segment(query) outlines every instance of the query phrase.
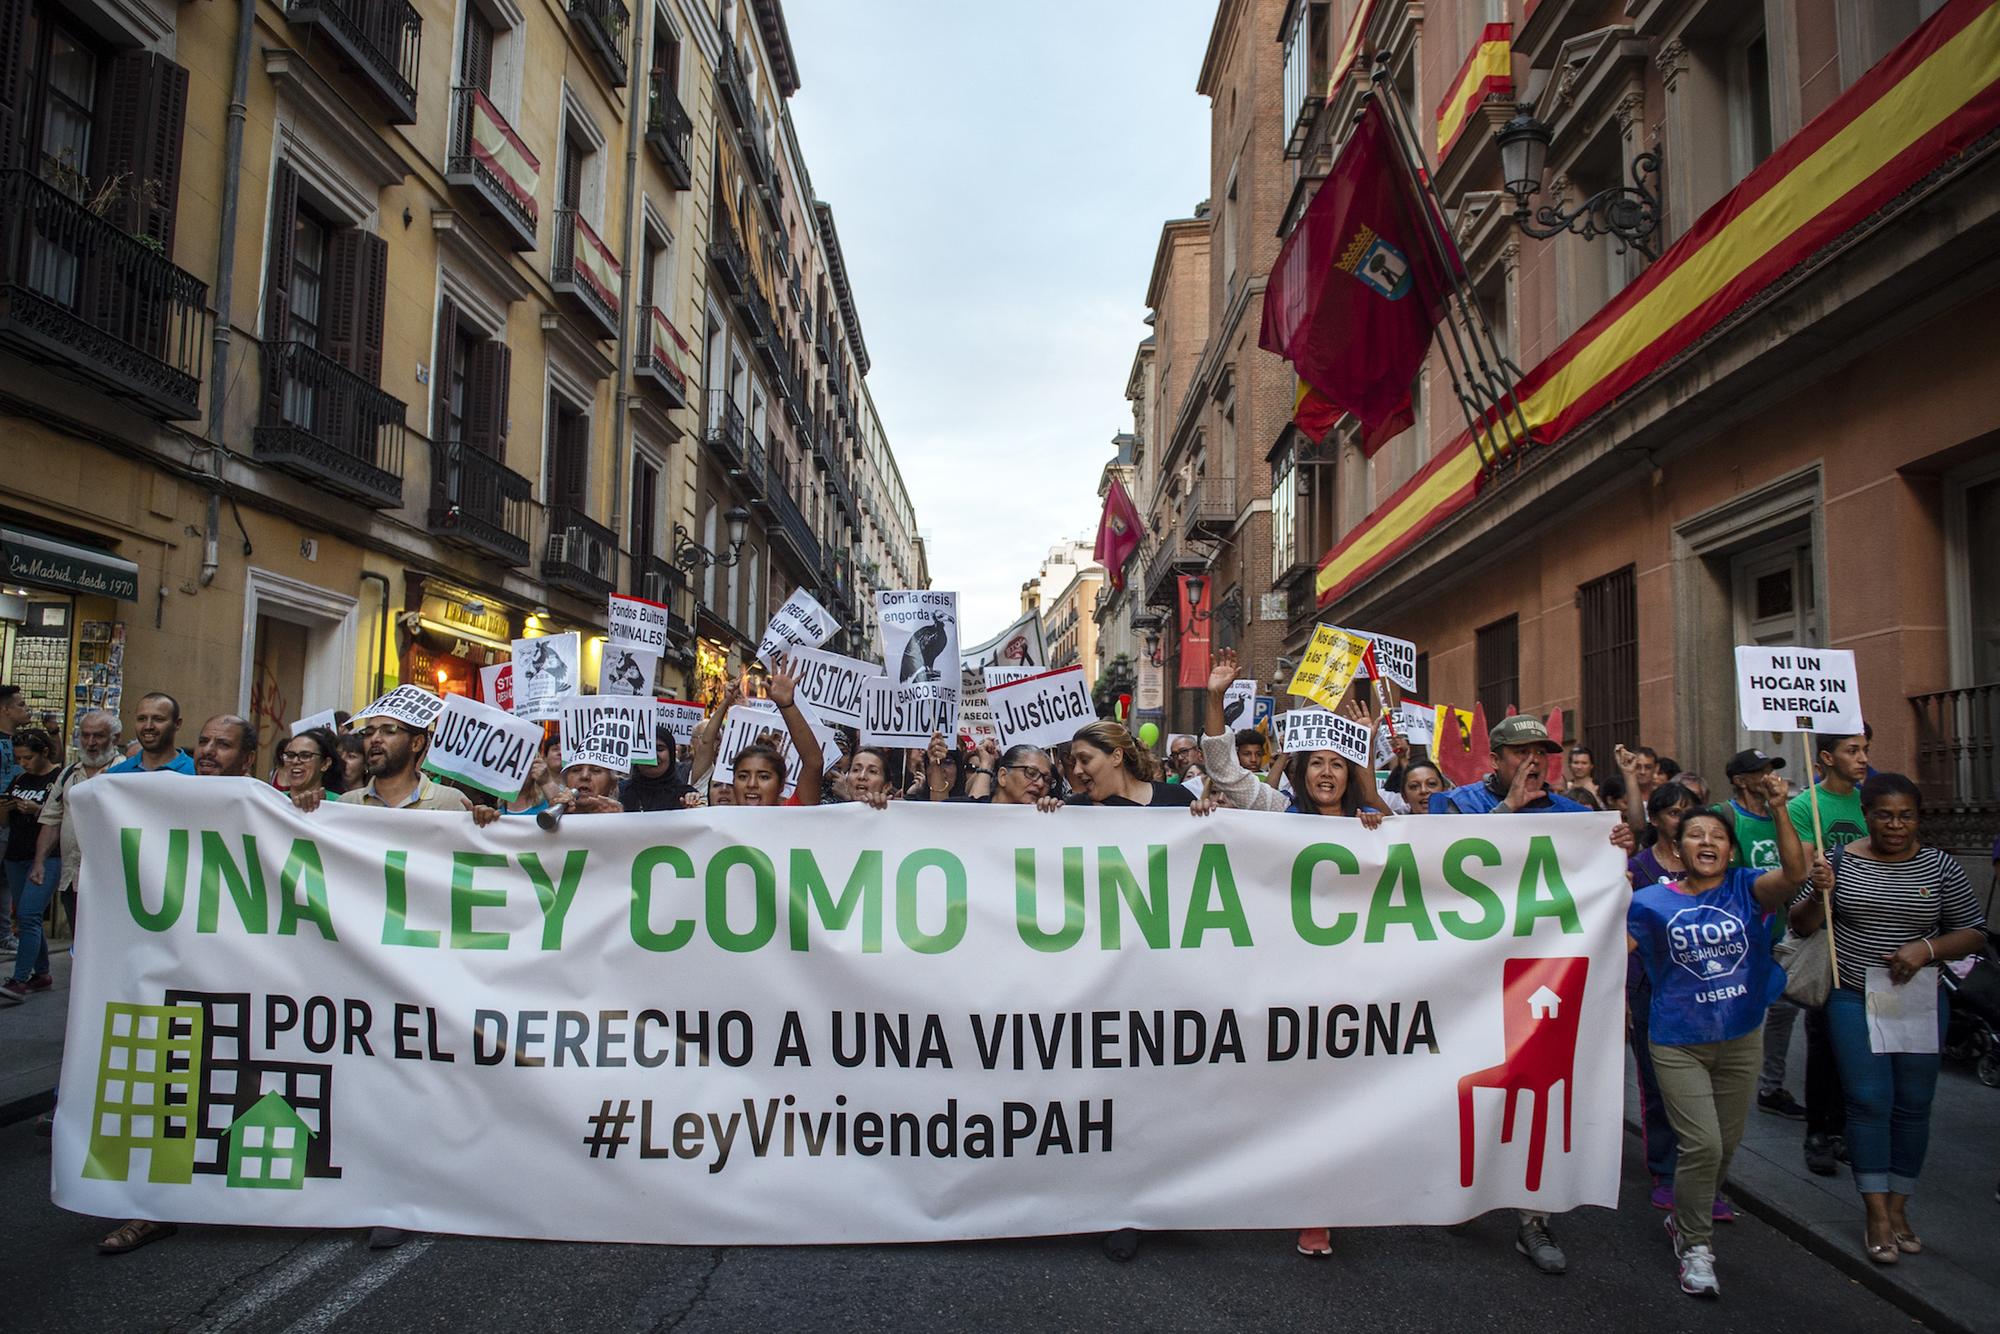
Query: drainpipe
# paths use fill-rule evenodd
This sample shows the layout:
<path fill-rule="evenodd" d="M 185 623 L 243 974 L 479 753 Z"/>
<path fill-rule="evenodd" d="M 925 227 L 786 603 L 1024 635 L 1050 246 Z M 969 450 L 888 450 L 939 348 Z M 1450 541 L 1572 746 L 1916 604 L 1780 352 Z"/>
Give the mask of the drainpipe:
<path fill-rule="evenodd" d="M 645 80 L 640 76 L 644 25 L 636 13 L 631 21 L 630 91 L 622 221 L 625 257 L 620 276 L 620 321 L 615 347 L 617 367 L 614 377 L 612 498 L 609 525 L 614 533 L 619 531 L 622 517 L 623 485 L 629 466 L 623 455 L 627 417 L 627 369 L 635 312 L 632 305 L 635 214 L 637 203 L 637 174 L 643 118 L 646 113 Z"/>
<path fill-rule="evenodd" d="M 234 258 L 249 74 L 255 23 L 255 0 L 238 0 L 238 28 L 231 96 L 227 111 L 216 277 L 212 295 L 215 307 L 207 437 L 211 493 L 208 502 L 200 585 L 211 585 L 219 569 L 220 496 L 231 335 Z"/>

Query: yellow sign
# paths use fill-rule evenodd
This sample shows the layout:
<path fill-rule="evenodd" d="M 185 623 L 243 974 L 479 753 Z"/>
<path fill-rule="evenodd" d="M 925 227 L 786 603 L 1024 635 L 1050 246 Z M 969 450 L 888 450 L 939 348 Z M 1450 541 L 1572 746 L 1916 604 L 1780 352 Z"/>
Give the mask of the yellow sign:
<path fill-rule="evenodd" d="M 1456 708 L 1446 705 L 1438 705 L 1435 711 L 1434 737 L 1442 737 L 1448 724 L 1448 715 L 1455 716 L 1458 734 L 1466 746 L 1470 747 L 1475 715 L 1470 711 Z"/>
<path fill-rule="evenodd" d="M 1337 709 L 1361 666 L 1370 642 L 1367 637 L 1322 624 L 1316 630 L 1304 653 L 1288 689 L 1291 694 L 1304 697 L 1328 709 Z"/>

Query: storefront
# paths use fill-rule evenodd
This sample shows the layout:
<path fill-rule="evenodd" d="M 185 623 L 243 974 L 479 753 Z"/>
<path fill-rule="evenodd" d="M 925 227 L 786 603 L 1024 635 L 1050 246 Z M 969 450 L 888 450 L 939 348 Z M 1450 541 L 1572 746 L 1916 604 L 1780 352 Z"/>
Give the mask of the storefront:
<path fill-rule="evenodd" d="M 398 635 L 403 644 L 402 680 L 446 694 L 461 694 L 484 700 L 480 674 L 483 667 L 511 661 L 511 641 L 524 633 L 523 626 L 532 613 L 503 604 L 496 599 L 432 577 L 410 575 L 407 580 L 409 602 Z"/>
<path fill-rule="evenodd" d="M 121 604 L 137 601 L 138 566 L 107 551 L 22 528 L 0 527 L 0 560 L 4 560 L 4 574 L 0 574 L 0 680 L 21 686 L 34 722 L 72 744 L 79 714 L 98 707 L 117 713 L 122 705 L 126 624 Z"/>

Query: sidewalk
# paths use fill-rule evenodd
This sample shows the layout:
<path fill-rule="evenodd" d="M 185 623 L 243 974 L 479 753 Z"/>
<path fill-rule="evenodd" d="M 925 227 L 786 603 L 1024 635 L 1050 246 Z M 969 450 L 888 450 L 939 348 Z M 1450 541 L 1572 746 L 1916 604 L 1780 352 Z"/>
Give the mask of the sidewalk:
<path fill-rule="evenodd" d="M 51 949 L 52 990 L 31 996 L 21 1004 L 0 1009 L 0 1126 L 47 1110 L 58 1079 L 67 1014 L 70 967 L 67 939 Z M 6 960 L 9 975 L 13 961 Z"/>
<path fill-rule="evenodd" d="M 1930 1327 L 1962 1334 L 2000 1329 L 2000 1263 L 1993 1239 L 2000 1234 L 2000 1202 L 1994 1194 L 2000 1177 L 2000 1090 L 1981 1085 L 1970 1067 L 1946 1061 L 1933 1105 L 1930 1142 L 1919 1193 L 1911 1200 L 1910 1215 L 1924 1242 L 1925 1251 L 1891 1266 L 1875 1265 L 1862 1250 L 1864 1208 L 1844 1164 L 1833 1177 L 1815 1177 L 1804 1167 L 1804 1124 L 1753 1109 L 1726 1188 L 1729 1198 Z M 1786 1082 L 1796 1096 L 1803 1093 L 1804 1024 L 1795 1026 Z M 1637 1092 L 1628 1055 L 1627 1121 L 1638 1128 Z M 1644 1202 L 1623 1201 L 1625 1209 Z"/>

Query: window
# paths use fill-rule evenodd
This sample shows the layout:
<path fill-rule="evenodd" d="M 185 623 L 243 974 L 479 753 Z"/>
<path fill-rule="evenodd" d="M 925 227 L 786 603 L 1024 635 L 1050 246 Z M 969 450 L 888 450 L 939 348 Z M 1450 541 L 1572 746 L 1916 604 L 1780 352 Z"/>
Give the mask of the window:
<path fill-rule="evenodd" d="M 657 535 L 659 524 L 659 468 L 645 456 L 635 455 L 632 475 L 630 543 L 632 553 L 641 558 L 657 554 Z"/>
<path fill-rule="evenodd" d="M 551 392 L 549 401 L 548 464 L 545 494 L 550 505 L 563 507 L 580 514 L 587 511 L 588 471 L 590 440 L 590 423 L 587 413 L 560 394 Z"/>
<path fill-rule="evenodd" d="M 721 506 L 713 493 L 707 494 L 701 542 L 711 553 L 722 554 L 718 545 L 718 529 Z M 702 603 L 710 608 L 715 605 L 717 566 L 712 562 L 703 566 Z"/>
<path fill-rule="evenodd" d="M 320 347 L 322 291 L 326 272 L 330 226 L 308 206 L 298 206 L 295 213 L 287 336 L 293 341 L 315 348 Z"/>
<path fill-rule="evenodd" d="M 468 5 L 462 39 L 460 82 L 489 95 L 493 92 L 493 74 L 496 37 L 494 25 L 484 12 L 475 5 Z"/>
<path fill-rule="evenodd" d="M 1476 649 L 1477 699 L 1483 707 L 1489 726 L 1505 716 L 1508 709 L 1519 705 L 1518 616 L 1508 617 L 1476 631 Z"/>
<path fill-rule="evenodd" d="M 1962 622 L 1960 664 L 1954 684 L 1965 686 L 2000 685 L 2000 546 L 1990 535 L 2000 531 L 2000 473 L 1991 473 L 1955 487 L 1948 501 L 1947 527 L 1949 546 L 1958 553 L 1954 563 L 1962 563 L 1962 575 L 1952 581 L 1962 588 L 1959 613 L 1952 619 Z"/>
<path fill-rule="evenodd" d="M 442 302 L 439 309 L 433 411 L 433 436 L 499 459 L 505 458 L 512 356 L 504 341 L 484 336 L 449 297 Z"/>
<path fill-rule="evenodd" d="M 1294 464 L 1294 448 L 1287 443 L 1271 466 L 1271 513 L 1272 570 L 1275 576 L 1289 571 L 1295 563 L 1297 516 L 1297 470 Z"/>
<path fill-rule="evenodd" d="M 1222 219 L 1223 270 L 1225 289 L 1225 302 L 1233 292 L 1238 268 L 1237 244 L 1238 240 L 1238 185 L 1234 166 L 1227 186 Z"/>
<path fill-rule="evenodd" d="M 80 198 L 84 192 L 85 174 L 93 170 L 93 124 L 97 99 L 99 60 L 95 45 L 38 6 L 30 8 L 26 24 L 26 47 L 34 66 L 31 74 L 33 111 L 41 122 L 33 137 L 39 148 L 39 173 Z"/>
<path fill-rule="evenodd" d="M 1580 673 L 1582 684 L 1583 743 L 1601 760 L 1609 760 L 1617 743 L 1636 744 L 1639 738 L 1639 703 L 1636 587 L 1634 568 L 1629 566 L 1583 585 L 1577 594 L 1580 620 Z"/>
<path fill-rule="evenodd" d="M 1729 50 L 1727 66 L 1732 175 L 1738 182 L 1772 153 L 1774 135 L 1771 89 L 1770 54 L 1765 26 L 1760 16 L 1752 27 L 1740 34 Z"/>

